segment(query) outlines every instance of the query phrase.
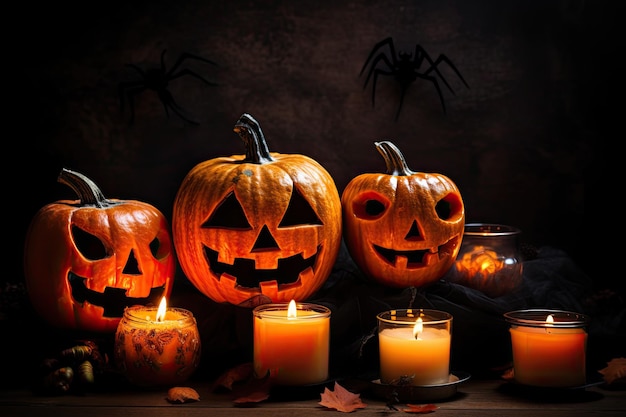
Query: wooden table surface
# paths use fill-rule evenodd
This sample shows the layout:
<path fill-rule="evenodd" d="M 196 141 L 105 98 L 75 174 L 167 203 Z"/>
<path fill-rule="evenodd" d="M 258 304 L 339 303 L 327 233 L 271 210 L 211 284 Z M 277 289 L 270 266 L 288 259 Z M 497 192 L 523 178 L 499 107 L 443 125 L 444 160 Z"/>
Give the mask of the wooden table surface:
<path fill-rule="evenodd" d="M 302 392 L 298 395 L 305 398 L 283 398 L 280 392 L 266 400 L 242 406 L 235 405 L 229 392 L 212 391 L 211 384 L 204 382 L 190 382 L 187 386 L 195 389 L 200 395 L 200 401 L 173 404 L 166 400 L 167 389 L 146 391 L 130 389 L 120 389 L 114 392 L 96 392 L 77 395 L 39 396 L 28 390 L 21 389 L 0 391 L 0 413 L 4 416 L 23 416 L 32 417 L 52 415 L 90 417 L 106 416 L 141 417 L 176 416 L 194 417 L 247 416 L 292 416 L 299 417 L 348 414 L 329 409 L 319 404 L 324 386 L 317 387 L 318 391 Z M 546 417 L 565 416 L 569 417 L 584 416 L 626 416 L 626 390 L 611 389 L 601 384 L 574 390 L 530 390 L 502 380 L 483 380 L 470 378 L 456 385 L 450 397 L 431 402 L 415 401 L 419 404 L 431 403 L 439 407 L 433 412 L 435 417 L 453 416 Z M 389 408 L 385 399 L 348 381 L 344 384 L 359 393 L 366 406 L 349 414 L 365 417 L 369 416 L 402 415 L 407 404 L 403 402 L 395 405 L 397 410 Z"/>

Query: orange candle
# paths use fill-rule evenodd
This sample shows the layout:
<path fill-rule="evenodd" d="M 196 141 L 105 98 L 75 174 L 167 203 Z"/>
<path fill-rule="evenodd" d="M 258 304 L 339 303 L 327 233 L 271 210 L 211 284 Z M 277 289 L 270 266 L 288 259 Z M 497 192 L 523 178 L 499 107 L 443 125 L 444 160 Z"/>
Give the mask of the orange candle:
<path fill-rule="evenodd" d="M 297 303 L 293 300 L 288 304 L 268 304 L 257 306 L 253 311 L 254 322 L 253 327 L 253 361 L 255 374 L 260 378 L 269 375 L 277 385 L 304 385 L 324 382 L 328 377 L 329 342 L 330 336 L 330 310 L 323 306 L 305 303 Z"/>
<path fill-rule="evenodd" d="M 382 383 L 391 384 L 402 384 L 404 378 L 409 379 L 411 384 L 416 386 L 435 385 L 449 382 L 449 374 L 451 339 L 451 328 L 452 316 L 448 313 L 435 310 L 418 309 L 392 310 L 378 314 L 379 332 L 380 379 Z"/>
<path fill-rule="evenodd" d="M 116 330 L 114 352 L 117 366 L 131 383 L 141 386 L 161 386 L 181 384 L 195 371 L 199 363 L 201 351 L 200 335 L 193 314 L 187 310 L 176 308 L 167 308 L 165 298 L 163 298 L 159 307 L 134 306 L 126 308 Z"/>
<path fill-rule="evenodd" d="M 511 325 L 510 329 L 514 370 L 514 379 L 521 384 L 546 387 L 572 387 L 581 386 L 586 383 L 586 352 L 587 334 L 583 327 L 587 320 L 586 316 L 576 313 L 554 310 L 523 310 L 506 313 L 505 317 Z"/>

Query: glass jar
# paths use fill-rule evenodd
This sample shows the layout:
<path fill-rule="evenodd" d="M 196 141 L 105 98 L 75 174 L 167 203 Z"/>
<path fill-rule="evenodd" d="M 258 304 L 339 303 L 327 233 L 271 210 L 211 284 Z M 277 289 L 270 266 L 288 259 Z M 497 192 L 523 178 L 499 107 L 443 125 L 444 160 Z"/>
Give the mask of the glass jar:
<path fill-rule="evenodd" d="M 449 382 L 451 341 L 453 316 L 449 313 L 443 311 L 428 309 L 398 309 L 383 312 L 377 315 L 378 327 L 380 369 L 380 379 L 383 384 L 425 386 L 443 384 Z"/>
<path fill-rule="evenodd" d="M 585 328 L 589 319 L 586 315 L 569 311 L 542 309 L 529 309 L 509 312 L 504 314 L 505 319 L 510 325 L 510 333 L 512 346 L 513 372 L 515 381 L 523 385 L 546 387 L 580 387 L 586 383 L 586 356 L 587 334 Z"/>
<path fill-rule="evenodd" d="M 447 280 L 478 290 L 491 297 L 498 297 L 509 293 L 517 288 L 522 281 L 522 261 L 519 249 L 519 237 L 522 231 L 516 227 L 499 224 L 476 223 L 468 223 L 465 227 L 460 250 L 454 263 L 446 277 Z"/>
<path fill-rule="evenodd" d="M 257 378 L 262 378 L 267 375 L 277 385 L 292 386 L 318 384 L 328 379 L 330 339 L 330 322 L 331 310 L 325 306 L 309 303 L 297 303 L 290 304 L 280 303 L 259 305 L 253 309 L 253 364 L 254 372 Z"/>

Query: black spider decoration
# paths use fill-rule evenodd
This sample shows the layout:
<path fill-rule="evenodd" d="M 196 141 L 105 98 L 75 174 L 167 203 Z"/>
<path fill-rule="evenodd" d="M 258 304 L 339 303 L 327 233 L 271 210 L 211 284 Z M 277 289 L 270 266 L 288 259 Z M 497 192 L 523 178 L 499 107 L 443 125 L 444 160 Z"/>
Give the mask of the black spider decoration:
<path fill-rule="evenodd" d="M 379 75 L 390 76 L 400 85 L 401 91 L 400 101 L 394 120 L 398 120 L 405 95 L 410 85 L 419 78 L 433 83 L 439 96 L 444 114 L 446 114 L 446 108 L 439 82 L 441 80 L 451 93 L 456 94 L 438 68 L 439 64 L 445 62 L 452 69 L 467 88 L 470 88 L 461 74 L 448 57 L 441 54 L 434 61 L 421 45 L 416 44 L 414 54 L 403 52 L 396 54 L 393 38 L 389 37 L 376 44 L 370 53 L 360 72 L 359 76 L 363 75 L 366 68 L 370 65 L 363 88 L 365 89 L 373 74 L 372 97 L 372 106 L 375 106 L 375 97 L 376 85 Z M 428 66 L 422 69 L 425 60 Z"/>
<path fill-rule="evenodd" d="M 161 55 L 161 66 L 158 68 L 152 68 L 144 70 L 133 64 L 126 64 L 126 66 L 132 68 L 138 72 L 141 78 L 139 80 L 119 83 L 119 92 L 121 107 L 121 112 L 124 113 L 124 108 L 125 98 L 128 99 L 131 114 L 129 124 L 134 123 L 134 97 L 146 90 L 151 90 L 155 92 L 163 105 L 168 119 L 170 109 L 183 120 L 189 123 L 197 125 L 199 123 L 188 118 L 183 114 L 184 109 L 178 105 L 168 88 L 169 83 L 174 80 L 186 75 L 192 76 L 202 81 L 209 86 L 216 86 L 217 84 L 209 81 L 192 70 L 185 68 L 179 70 L 179 68 L 184 61 L 188 59 L 195 59 L 209 64 L 218 65 L 212 61 L 199 56 L 188 53 L 181 54 L 174 65 L 167 71 L 164 58 L 167 49 L 164 49 Z"/>

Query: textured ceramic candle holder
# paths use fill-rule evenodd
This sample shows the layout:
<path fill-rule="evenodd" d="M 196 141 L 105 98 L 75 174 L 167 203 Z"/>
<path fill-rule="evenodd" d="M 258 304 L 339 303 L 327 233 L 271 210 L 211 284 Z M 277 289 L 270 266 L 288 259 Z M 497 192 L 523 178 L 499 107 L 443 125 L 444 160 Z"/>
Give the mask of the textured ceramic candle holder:
<path fill-rule="evenodd" d="M 147 387 L 175 386 L 186 381 L 196 369 L 199 364 L 201 353 L 201 341 L 195 318 L 188 310 L 176 308 L 168 308 L 162 321 L 156 321 L 157 307 L 132 306 L 126 308 L 117 328 L 115 336 L 114 351 L 116 365 L 131 383 L 138 386 Z"/>
<path fill-rule="evenodd" d="M 510 330 L 514 371 L 514 380 L 521 384 L 540 387 L 576 387 L 583 386 L 586 382 L 586 354 L 587 334 L 585 328 L 589 318 L 582 314 L 567 311 L 544 309 L 530 309 L 509 312 L 503 315 L 510 325 Z"/>

